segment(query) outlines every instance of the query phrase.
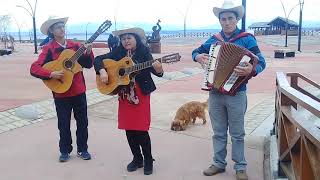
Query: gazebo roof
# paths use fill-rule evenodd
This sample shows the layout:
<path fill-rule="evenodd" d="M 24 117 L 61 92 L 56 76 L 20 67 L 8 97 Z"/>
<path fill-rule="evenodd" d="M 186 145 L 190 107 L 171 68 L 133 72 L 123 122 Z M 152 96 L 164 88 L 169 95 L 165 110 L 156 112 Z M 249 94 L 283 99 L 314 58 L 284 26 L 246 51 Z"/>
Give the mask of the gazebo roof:
<path fill-rule="evenodd" d="M 275 24 L 280 24 L 278 23 L 285 24 L 286 22 L 286 18 L 284 18 L 279 16 L 273 19 L 273 20 L 268 23 L 268 25 Z M 299 26 L 295 21 L 288 19 L 288 24 L 289 26 L 293 26 L 297 27 Z"/>
<path fill-rule="evenodd" d="M 250 28 L 269 28 L 270 26 L 268 23 L 270 22 L 255 22 L 257 23 L 253 23 L 253 24 L 248 27 Z"/>

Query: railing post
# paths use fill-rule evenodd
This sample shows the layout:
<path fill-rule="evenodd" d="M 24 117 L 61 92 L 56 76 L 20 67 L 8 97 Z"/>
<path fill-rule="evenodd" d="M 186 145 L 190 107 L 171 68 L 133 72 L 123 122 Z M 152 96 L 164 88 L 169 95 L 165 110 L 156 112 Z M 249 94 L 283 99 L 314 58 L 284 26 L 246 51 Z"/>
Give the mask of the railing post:
<path fill-rule="evenodd" d="M 298 84 L 298 74 L 291 74 L 290 77 L 290 86 L 293 88 L 298 90 L 299 89 Z M 296 110 L 297 108 L 297 104 L 293 102 L 289 105 L 292 105 Z"/>
<path fill-rule="evenodd" d="M 292 87 L 296 89 L 298 88 L 298 76 L 297 75 L 293 75 L 292 74 L 290 83 L 291 87 Z"/>

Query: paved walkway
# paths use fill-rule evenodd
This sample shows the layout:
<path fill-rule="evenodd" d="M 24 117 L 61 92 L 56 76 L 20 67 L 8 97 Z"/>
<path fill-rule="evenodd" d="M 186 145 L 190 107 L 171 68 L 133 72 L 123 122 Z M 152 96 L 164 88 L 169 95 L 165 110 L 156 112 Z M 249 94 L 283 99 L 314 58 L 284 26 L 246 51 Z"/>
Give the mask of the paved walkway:
<path fill-rule="evenodd" d="M 32 78 L 29 74 L 29 66 L 36 56 L 27 54 L 32 52 L 32 45 L 23 44 L 16 54 L 12 56 L 0 57 L 0 79 L 3 85 L 0 89 L 0 159 L 5 163 L 0 163 L 0 180 L 43 179 L 92 179 L 97 180 L 112 179 L 116 180 L 153 179 L 185 180 L 192 179 L 235 179 L 232 168 L 233 164 L 229 153 L 227 158 L 228 162 L 227 172 L 214 177 L 205 177 L 200 173 L 211 163 L 212 155 L 212 131 L 210 123 L 202 125 L 200 121 L 183 132 L 174 132 L 170 130 L 170 124 L 178 107 L 185 102 L 193 100 L 205 101 L 208 97 L 207 93 L 199 89 L 203 74 L 197 65 L 190 60 L 190 53 L 194 47 L 200 44 L 205 39 L 166 39 L 163 43 L 163 54 L 168 54 L 172 52 L 179 52 L 182 56 L 181 62 L 170 65 L 164 65 L 166 72 L 165 78 L 154 78 L 158 88 L 156 92 L 152 94 L 152 127 L 150 131 L 155 159 L 155 173 L 148 177 L 142 175 L 142 170 L 132 173 L 127 173 L 125 168 L 131 157 L 124 132 L 117 129 L 117 97 L 105 96 L 99 94 L 95 88 L 95 75 L 92 69 L 84 71 L 87 80 L 89 113 L 90 124 L 89 129 L 89 149 L 93 156 L 92 161 L 83 161 L 75 157 L 73 152 L 71 162 L 62 164 L 57 162 L 58 150 L 58 133 L 54 107 L 51 95 L 39 80 Z M 257 37 L 261 47 L 267 59 L 267 69 L 259 76 L 250 80 L 248 94 L 248 109 L 245 117 L 246 141 L 246 157 L 248 161 L 248 173 L 251 180 L 263 180 L 263 150 L 264 138 L 270 131 L 274 118 L 275 71 L 291 72 L 300 72 L 319 84 L 320 76 L 318 72 L 320 54 L 312 52 L 320 46 L 312 41 L 309 46 L 301 47 L 307 51 L 299 54 L 294 58 L 288 58 L 281 60 L 273 59 L 273 51 L 279 44 L 276 38 Z M 35 106 L 39 114 L 39 118 L 35 120 L 22 119 L 16 115 L 16 109 L 26 107 L 21 105 Z M 105 49 L 94 49 L 96 55 L 104 53 Z M 289 38 L 289 45 L 294 46 L 293 40 Z M 72 120 L 73 135 L 75 132 L 75 124 Z M 230 144 L 227 149 L 230 153 Z"/>

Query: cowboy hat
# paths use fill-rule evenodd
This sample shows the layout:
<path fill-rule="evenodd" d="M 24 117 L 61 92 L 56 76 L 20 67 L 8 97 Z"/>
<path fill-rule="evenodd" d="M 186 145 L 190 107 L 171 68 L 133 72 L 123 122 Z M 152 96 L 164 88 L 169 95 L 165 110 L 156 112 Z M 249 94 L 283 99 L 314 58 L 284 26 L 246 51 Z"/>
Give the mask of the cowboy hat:
<path fill-rule="evenodd" d="M 241 6 L 235 6 L 233 2 L 230 0 L 225 0 L 221 8 L 215 7 L 213 8 L 213 12 L 215 15 L 215 16 L 219 18 L 219 15 L 223 12 L 231 12 L 229 11 L 233 12 L 237 13 L 237 14 L 240 20 L 243 17 L 244 13 L 244 8 L 241 4 Z"/>
<path fill-rule="evenodd" d="M 128 28 L 120 30 L 114 31 L 113 30 L 112 34 L 119 37 L 124 34 L 134 34 L 138 35 L 143 43 L 144 43 L 146 42 L 146 38 L 144 30 L 140 28 L 134 27 L 136 28 Z"/>
<path fill-rule="evenodd" d="M 40 30 L 44 35 L 48 35 L 48 31 L 51 26 L 55 24 L 60 22 L 66 24 L 66 23 L 68 19 L 68 17 L 64 17 L 66 18 L 49 19 L 42 24 L 40 28 Z"/>

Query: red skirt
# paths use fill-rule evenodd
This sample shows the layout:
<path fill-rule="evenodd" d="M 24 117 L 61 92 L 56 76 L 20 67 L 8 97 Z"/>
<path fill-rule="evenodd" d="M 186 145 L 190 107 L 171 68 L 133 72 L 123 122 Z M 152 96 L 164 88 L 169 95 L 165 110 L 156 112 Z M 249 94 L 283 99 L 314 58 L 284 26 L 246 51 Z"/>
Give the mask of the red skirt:
<path fill-rule="evenodd" d="M 139 103 L 137 104 L 130 104 L 126 98 L 122 99 L 119 98 L 118 117 L 118 129 L 131 130 L 148 131 L 150 127 L 151 118 L 150 103 L 150 95 L 144 95 L 141 90 L 139 86 L 136 83 L 136 94 L 139 99 Z"/>

